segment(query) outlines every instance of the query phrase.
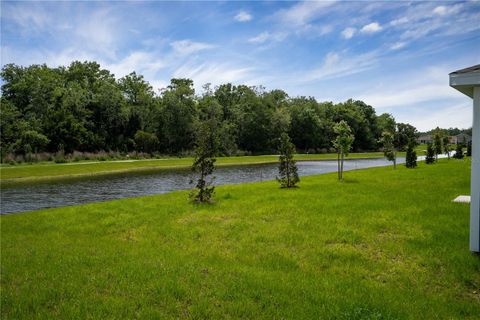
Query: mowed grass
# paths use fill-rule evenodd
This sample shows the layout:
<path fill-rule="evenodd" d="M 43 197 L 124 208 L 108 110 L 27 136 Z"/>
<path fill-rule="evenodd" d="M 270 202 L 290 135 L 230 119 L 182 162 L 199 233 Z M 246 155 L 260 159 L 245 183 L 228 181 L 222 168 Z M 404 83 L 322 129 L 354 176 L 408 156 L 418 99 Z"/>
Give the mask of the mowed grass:
<path fill-rule="evenodd" d="M 229 319 L 477 319 L 480 314 L 480 259 L 468 250 L 469 206 L 450 201 L 456 196 L 469 193 L 469 160 L 452 160 L 428 166 L 422 163 L 415 169 L 385 167 L 346 172 L 346 182 L 337 182 L 336 173 L 302 178 L 299 189 L 280 189 L 274 181 L 218 187 L 214 205 L 194 205 L 187 201 L 187 192 L 181 192 L 9 215 L 1 217 L 1 319 L 110 319 Z"/>
<path fill-rule="evenodd" d="M 27 182 L 41 180 L 49 180 L 63 178 L 108 174 L 132 171 L 155 171 L 167 169 L 184 168 L 191 166 L 194 158 L 168 158 L 162 159 L 122 161 L 86 162 L 77 162 L 60 164 L 52 163 L 28 164 L 13 166 L 0 166 L 0 178 L 3 183 Z M 266 155 L 262 156 L 253 156 L 221 157 L 217 158 L 217 165 L 240 165 L 270 163 L 278 162 L 278 156 L 274 155 Z M 337 154 L 299 154 L 295 158 L 300 161 L 311 160 L 332 160 L 337 159 Z M 371 153 L 353 153 L 348 157 L 352 159 L 367 158 L 378 158 L 384 155 L 379 152 Z"/>

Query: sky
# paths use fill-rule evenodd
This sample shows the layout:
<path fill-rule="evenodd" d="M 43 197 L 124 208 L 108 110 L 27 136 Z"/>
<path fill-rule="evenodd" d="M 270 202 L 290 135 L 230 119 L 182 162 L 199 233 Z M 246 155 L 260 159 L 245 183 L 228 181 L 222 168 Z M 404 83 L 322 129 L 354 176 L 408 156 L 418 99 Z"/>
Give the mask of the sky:
<path fill-rule="evenodd" d="M 433 2 L 405 1 L 280 1 L 276 2 L 214 1 L 61 1 L 1 1 L 1 65 L 12 63 L 25 66 L 44 63 L 52 67 L 69 65 L 73 60 L 96 61 L 119 78 L 134 71 L 143 75 L 157 91 L 167 86 L 171 78 L 187 77 L 194 80 L 197 93 L 201 93 L 203 84 L 209 83 L 213 86 L 230 82 L 234 84 L 263 85 L 267 90 L 283 89 L 291 96 L 313 96 L 319 101 L 341 102 L 350 98 L 362 100 L 374 107 L 378 113 L 391 113 L 398 122 L 409 122 L 422 131 L 439 126 L 466 128 L 472 126 L 472 100 L 448 86 L 448 73 L 480 63 L 480 1 L 437 1 Z"/>

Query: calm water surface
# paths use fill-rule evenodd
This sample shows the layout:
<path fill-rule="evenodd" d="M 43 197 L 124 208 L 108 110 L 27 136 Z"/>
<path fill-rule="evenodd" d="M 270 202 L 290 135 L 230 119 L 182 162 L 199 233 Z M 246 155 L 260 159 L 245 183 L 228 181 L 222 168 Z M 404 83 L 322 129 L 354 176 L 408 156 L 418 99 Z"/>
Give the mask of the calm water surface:
<path fill-rule="evenodd" d="M 183 190 L 193 188 L 189 183 L 192 178 L 190 170 L 169 170 L 155 173 L 129 173 L 105 176 L 31 184 L 5 188 L 1 189 L 1 198 L 0 213 L 3 214 L 28 211 L 46 208 L 58 207 L 123 198 L 165 193 L 177 190 Z M 277 176 L 278 164 L 264 164 L 262 165 L 248 165 L 228 167 L 219 167 L 215 172 L 214 185 L 235 184 L 239 183 L 272 180 Z M 333 172 L 337 170 L 337 161 L 303 161 L 297 163 L 300 176 L 305 176 Z M 350 170 L 391 165 L 393 164 L 383 159 L 370 159 L 366 160 L 346 160 L 344 166 L 346 170 Z M 397 163 L 403 163 L 405 159 L 399 158 Z"/>

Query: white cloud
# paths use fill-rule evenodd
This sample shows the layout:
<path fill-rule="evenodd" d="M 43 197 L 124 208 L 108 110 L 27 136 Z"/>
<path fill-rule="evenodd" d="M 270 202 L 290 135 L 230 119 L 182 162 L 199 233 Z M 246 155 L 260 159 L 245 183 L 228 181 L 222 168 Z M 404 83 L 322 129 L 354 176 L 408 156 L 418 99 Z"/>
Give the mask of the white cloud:
<path fill-rule="evenodd" d="M 151 85 L 155 92 L 159 92 L 162 89 L 166 88 L 169 84 L 168 82 L 163 80 L 156 79 L 154 80 L 149 81 L 150 85 Z"/>
<path fill-rule="evenodd" d="M 361 28 L 360 32 L 363 33 L 374 33 L 382 30 L 382 26 L 378 23 L 377 22 L 373 22 L 371 23 L 366 25 Z"/>
<path fill-rule="evenodd" d="M 182 55 L 188 55 L 202 50 L 211 49 L 215 47 L 215 46 L 207 43 L 197 42 L 196 42 L 189 40 L 182 40 L 178 41 L 175 41 L 171 43 L 170 44 L 174 51 L 179 54 Z"/>
<path fill-rule="evenodd" d="M 390 25 L 402 31 L 401 38 L 412 40 L 418 39 L 433 35 L 437 37 L 447 35 L 463 35 L 469 32 L 480 29 L 480 24 L 475 22 L 480 20 L 480 14 L 472 4 L 468 5 L 465 3 L 459 3 L 451 5 L 438 5 L 438 2 L 422 2 L 413 6 L 409 6 L 397 19 L 391 21 Z M 469 5 L 470 10 L 463 10 Z"/>
<path fill-rule="evenodd" d="M 262 32 L 256 36 L 249 39 L 248 40 L 249 42 L 254 43 L 262 43 L 268 40 L 270 36 L 270 33 L 268 32 Z"/>
<path fill-rule="evenodd" d="M 335 52 L 331 52 L 327 54 L 321 67 L 317 68 L 310 72 L 305 78 L 307 81 L 331 79 L 342 77 L 353 74 L 359 73 L 372 68 L 377 64 L 377 52 L 372 52 L 355 56 L 345 56 Z"/>
<path fill-rule="evenodd" d="M 239 22 L 247 22 L 252 20 L 253 18 L 253 16 L 247 12 L 242 10 L 236 15 L 235 15 L 234 19 Z"/>
<path fill-rule="evenodd" d="M 395 88 L 398 90 L 387 90 L 372 94 L 360 97 L 360 99 L 378 108 L 384 108 L 406 106 L 426 101 L 459 97 L 448 85 L 436 83 L 430 84 L 427 83 L 419 85 L 400 88 Z"/>
<path fill-rule="evenodd" d="M 407 106 L 425 101 L 442 100 L 453 98 L 458 98 L 458 93 L 449 86 L 448 81 L 448 74 L 454 68 L 442 67 L 436 67 L 423 69 L 409 74 L 404 74 L 401 78 L 397 75 L 391 75 L 389 79 L 384 80 L 385 84 L 375 88 L 365 94 L 358 98 L 378 108 L 385 108 Z M 395 81 L 396 84 L 393 87 L 389 81 Z"/>
<path fill-rule="evenodd" d="M 402 48 L 405 47 L 406 43 L 407 42 L 397 42 L 393 44 L 390 47 L 391 50 L 397 50 Z"/>
<path fill-rule="evenodd" d="M 447 8 L 444 6 L 437 6 L 439 7 L 435 7 L 433 11 L 434 14 L 442 15 L 446 14 Z"/>
<path fill-rule="evenodd" d="M 199 89 L 203 84 L 210 83 L 213 85 L 217 85 L 230 82 L 235 83 L 245 82 L 251 75 L 252 68 L 233 66 L 226 63 L 204 63 L 196 65 L 195 63 L 191 62 L 186 63 L 173 72 L 173 77 L 184 78 L 188 78 L 193 80 L 196 88 Z"/>
<path fill-rule="evenodd" d="M 69 47 L 60 51 L 37 48 L 33 50 L 23 50 L 8 46 L 1 46 L 1 56 L 2 64 L 13 63 L 20 65 L 27 66 L 33 64 L 42 64 L 44 63 L 51 67 L 66 66 L 70 65 L 71 62 L 76 60 L 83 61 L 100 61 L 99 56 L 78 48 L 76 47 Z"/>
<path fill-rule="evenodd" d="M 319 15 L 327 13 L 327 8 L 336 2 L 334 1 L 305 1 L 296 4 L 287 9 L 283 9 L 276 13 L 276 17 L 281 22 L 288 25 L 301 26 L 308 24 L 311 20 L 315 19 Z"/>
<path fill-rule="evenodd" d="M 248 42 L 258 44 L 264 43 L 268 41 L 274 41 L 278 42 L 282 41 L 286 38 L 287 34 L 282 32 L 276 33 L 271 33 L 267 31 L 265 31 L 252 38 L 248 39 Z"/>
<path fill-rule="evenodd" d="M 467 102 L 465 103 L 456 103 L 439 108 L 437 108 L 433 111 L 429 108 L 424 108 L 420 105 L 416 106 L 416 111 L 413 117 L 411 113 L 406 117 L 404 116 L 396 118 L 398 122 L 407 122 L 411 124 L 421 131 L 426 131 L 437 127 L 446 128 L 454 127 L 461 128 L 468 128 L 472 126 L 472 107 L 471 103 Z"/>
<path fill-rule="evenodd" d="M 333 30 L 333 26 L 329 25 L 323 25 L 325 26 L 321 26 L 318 31 L 318 35 L 324 35 L 329 33 Z"/>
<path fill-rule="evenodd" d="M 116 59 L 116 45 L 121 35 L 118 28 L 119 24 L 118 20 L 116 19 L 116 15 L 112 14 L 110 10 L 107 9 L 103 10 L 99 10 L 88 16 L 88 19 L 80 20 L 81 22 L 76 25 L 75 29 L 75 33 L 78 38 L 74 40 L 82 47 L 88 48 L 94 51 L 99 52 L 112 59 Z"/>
<path fill-rule="evenodd" d="M 403 17 L 401 18 L 395 19 L 390 22 L 390 25 L 394 26 L 398 26 L 400 25 L 405 24 L 410 21 L 409 20 L 407 17 Z"/>
<path fill-rule="evenodd" d="M 2 11 L 5 11 L 2 15 L 2 20 L 5 19 L 11 20 L 20 28 L 22 32 L 26 31 L 33 32 L 47 28 L 52 22 L 51 16 L 40 6 L 33 4 L 29 7 L 29 10 L 26 10 L 20 6 L 15 6 L 11 5 L 7 7 L 4 7 L 2 2 Z M 4 13 L 8 10 L 8 14 Z"/>
<path fill-rule="evenodd" d="M 407 122 L 424 131 L 437 127 L 454 127 L 465 128 L 472 125 L 472 104 L 470 99 L 449 86 L 448 79 L 448 73 L 458 67 L 456 63 L 448 66 L 422 68 L 412 72 L 397 74 L 392 74 L 382 79 L 379 85 L 371 85 L 369 89 L 363 88 L 364 93 L 355 97 L 374 107 L 378 113 L 391 112 L 399 122 Z"/>
<path fill-rule="evenodd" d="M 454 14 L 459 12 L 463 6 L 462 4 L 456 4 L 452 6 L 438 6 L 433 9 L 433 14 L 442 16 L 445 15 Z"/>
<path fill-rule="evenodd" d="M 105 68 L 111 71 L 118 78 L 122 77 L 134 71 L 138 74 L 142 74 L 148 79 L 152 79 L 158 71 L 166 66 L 166 63 L 158 58 L 158 54 L 153 53 L 153 52 L 135 51 L 116 63 L 101 65 Z"/>
<path fill-rule="evenodd" d="M 341 34 L 342 34 L 342 35 L 345 39 L 349 39 L 353 37 L 353 36 L 356 32 L 356 29 L 351 27 L 348 27 L 344 29 Z"/>

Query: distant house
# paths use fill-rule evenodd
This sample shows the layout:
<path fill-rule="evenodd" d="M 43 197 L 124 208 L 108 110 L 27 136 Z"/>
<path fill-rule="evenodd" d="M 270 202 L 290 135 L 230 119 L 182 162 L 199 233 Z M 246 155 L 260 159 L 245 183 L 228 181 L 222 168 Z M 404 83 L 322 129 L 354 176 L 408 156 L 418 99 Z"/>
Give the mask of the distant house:
<path fill-rule="evenodd" d="M 449 136 L 449 142 L 452 144 L 457 144 L 462 143 L 460 144 L 465 144 L 469 143 L 472 139 L 471 136 L 467 135 L 468 134 L 461 133 L 461 134 L 453 136 Z M 417 138 L 417 142 L 421 144 L 433 143 L 433 135 L 424 135 Z"/>
<path fill-rule="evenodd" d="M 432 135 L 424 135 L 419 137 L 418 136 L 417 141 L 418 143 L 423 144 L 432 143 Z"/>
<path fill-rule="evenodd" d="M 471 136 L 470 136 L 466 134 L 462 133 L 454 136 L 450 136 L 449 139 L 450 143 L 453 144 L 465 144 L 469 143 L 472 139 Z"/>

